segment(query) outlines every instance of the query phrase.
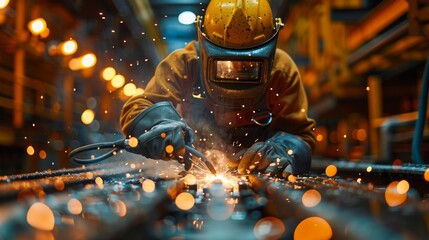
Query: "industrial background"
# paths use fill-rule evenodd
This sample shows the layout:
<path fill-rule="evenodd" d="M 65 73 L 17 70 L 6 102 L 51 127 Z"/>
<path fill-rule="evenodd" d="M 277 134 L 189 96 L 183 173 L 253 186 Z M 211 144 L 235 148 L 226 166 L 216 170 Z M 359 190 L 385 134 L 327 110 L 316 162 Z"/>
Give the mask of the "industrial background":
<path fill-rule="evenodd" d="M 177 199 L 183 189 L 192 190 L 193 185 L 176 176 L 177 170 L 166 174 L 161 162 L 143 164 L 136 156 L 129 156 L 123 164 L 80 167 L 69 164 L 67 154 L 78 146 L 123 138 L 118 121 L 121 107 L 130 96 L 144 89 L 159 61 L 172 51 L 197 38 L 195 25 L 179 23 L 178 17 L 184 10 L 202 16 L 209 0 L 0 0 L 0 177 L 0 226 L 0 238 L 60 239 L 64 235 L 68 239 L 101 239 L 127 235 L 140 240 L 142 236 L 166 239 L 193 239 L 191 232 L 199 239 L 212 236 L 221 221 L 201 226 L 204 220 L 195 208 L 205 204 L 207 199 L 216 200 L 213 193 L 211 197 L 194 194 L 196 200 L 192 217 L 183 215 L 183 208 L 171 210 L 169 198 Z M 309 101 L 309 115 L 317 121 L 315 132 L 317 143 L 311 175 L 285 180 L 262 179 L 250 176 L 240 188 L 231 190 L 231 198 L 243 204 L 244 213 L 236 211 L 232 215 L 233 225 L 251 219 L 239 228 L 226 229 L 227 233 L 241 232 L 247 234 L 243 239 L 266 239 L 285 238 L 306 239 L 305 231 L 300 232 L 302 219 L 322 218 L 314 220 L 321 226 L 326 223 L 332 232 L 316 229 L 318 235 L 339 239 L 425 239 L 429 233 L 428 181 L 429 131 L 423 119 L 421 142 L 418 146 L 423 160 L 412 159 L 412 147 L 419 115 L 420 97 L 425 87 L 425 66 L 429 53 L 429 0 L 270 0 L 274 15 L 281 18 L 286 25 L 279 35 L 278 47 L 287 51 L 298 65 Z M 39 225 L 29 218 L 34 202 L 49 206 L 55 217 L 53 225 Z M 89 199 L 100 204 L 114 195 L 119 200 L 106 204 L 113 213 L 91 206 L 75 214 L 66 204 L 71 195 L 80 204 Z M 305 189 L 317 190 L 314 196 L 322 196 L 322 203 L 309 207 L 300 198 L 306 194 Z M 395 191 L 393 203 L 388 200 L 388 186 L 405 184 L 410 187 L 410 192 Z M 160 194 L 151 195 L 146 189 L 134 190 L 148 179 L 153 180 Z M 244 196 L 251 187 L 253 206 Z M 265 215 L 276 217 L 265 222 L 256 222 Z M 264 232 L 264 226 L 279 235 L 272 236 Z M 21 209 L 23 213 L 13 215 L 11 209 Z M 101 229 L 107 232 L 103 237 L 95 233 Z M 273 206 L 285 206 L 282 211 L 273 209 Z M 108 220 L 110 213 L 120 218 Z M 335 174 L 329 173 L 329 167 L 335 167 Z M 123 214 L 124 208 L 128 210 L 128 219 Z M 138 192 L 139 199 L 130 203 Z M 27 213 L 27 221 L 19 219 Z M 420 112 L 425 120 L 426 109 Z M 117 232 L 110 228 L 117 225 Z"/>

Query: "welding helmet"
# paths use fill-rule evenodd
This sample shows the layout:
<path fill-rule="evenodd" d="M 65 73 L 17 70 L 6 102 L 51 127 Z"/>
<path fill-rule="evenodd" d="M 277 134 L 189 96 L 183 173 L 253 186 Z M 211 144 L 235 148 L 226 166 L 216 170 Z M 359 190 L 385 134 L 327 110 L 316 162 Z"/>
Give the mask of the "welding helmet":
<path fill-rule="evenodd" d="M 252 0 L 212 0 L 208 6 L 204 17 L 198 16 L 196 21 L 201 62 L 203 88 L 207 97 L 214 104 L 230 108 L 237 108 L 255 106 L 263 99 L 267 87 L 275 52 L 278 32 L 284 26 L 280 19 L 273 19 L 271 9 L 267 0 L 256 1 Z"/>

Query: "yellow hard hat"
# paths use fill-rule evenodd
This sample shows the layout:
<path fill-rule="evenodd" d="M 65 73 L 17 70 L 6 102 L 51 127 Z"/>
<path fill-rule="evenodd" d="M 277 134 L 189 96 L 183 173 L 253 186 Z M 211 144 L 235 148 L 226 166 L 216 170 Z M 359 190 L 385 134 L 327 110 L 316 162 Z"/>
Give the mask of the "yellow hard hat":
<path fill-rule="evenodd" d="M 221 46 L 229 48 L 246 48 L 255 46 L 260 44 L 272 37 L 275 32 L 274 29 L 274 23 L 271 8 L 267 0 L 211 0 L 207 8 L 204 20 L 204 32 L 211 41 Z"/>

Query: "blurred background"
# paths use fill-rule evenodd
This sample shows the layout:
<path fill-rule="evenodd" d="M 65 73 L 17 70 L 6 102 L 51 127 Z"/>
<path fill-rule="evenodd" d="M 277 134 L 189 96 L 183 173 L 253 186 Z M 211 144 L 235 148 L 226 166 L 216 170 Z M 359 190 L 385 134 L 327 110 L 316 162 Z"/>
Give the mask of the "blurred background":
<path fill-rule="evenodd" d="M 193 22 L 196 15 L 203 15 L 209 0 L 0 0 L 0 175 L 59 169 L 68 167 L 67 154 L 74 148 L 91 143 L 115 140 L 123 137 L 120 131 L 119 118 L 122 105 L 132 95 L 143 91 L 159 61 L 172 51 L 197 38 Z M 279 35 L 278 47 L 287 51 L 298 64 L 309 100 L 309 115 L 317 121 L 315 132 L 317 140 L 316 158 L 357 162 L 366 161 L 389 164 L 411 163 L 411 149 L 424 68 L 429 46 L 429 1 L 423 0 L 271 0 L 274 15 L 281 18 L 286 25 Z M 429 147 L 425 130 L 422 145 L 422 155 L 427 156 Z"/>

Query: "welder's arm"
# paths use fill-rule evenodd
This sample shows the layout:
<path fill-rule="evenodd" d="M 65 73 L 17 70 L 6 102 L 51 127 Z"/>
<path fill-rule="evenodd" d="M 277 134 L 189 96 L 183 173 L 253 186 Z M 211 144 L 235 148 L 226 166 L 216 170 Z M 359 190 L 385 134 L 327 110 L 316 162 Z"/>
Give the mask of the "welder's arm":
<path fill-rule="evenodd" d="M 284 132 L 278 132 L 272 137 L 265 141 L 255 143 L 250 147 L 241 151 L 235 155 L 235 158 L 232 162 L 232 167 L 237 166 L 238 173 L 243 174 L 247 174 L 255 172 L 260 172 L 268 174 L 272 176 L 281 176 L 285 177 L 291 174 L 298 175 L 309 171 L 311 164 L 311 156 L 312 152 L 310 147 L 308 144 L 298 137 Z"/>
<path fill-rule="evenodd" d="M 126 135 L 129 137 L 136 137 L 138 140 L 138 146 L 129 149 L 130 152 L 137 153 L 149 158 L 168 160 L 173 159 L 185 164 L 185 168 L 191 168 L 190 160 L 185 155 L 186 152 L 185 145 L 192 145 L 195 137 L 193 131 L 182 118 L 170 102 L 163 101 L 153 104 L 138 115 L 129 126 Z"/>

